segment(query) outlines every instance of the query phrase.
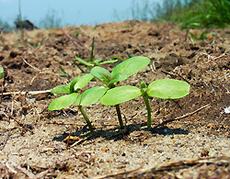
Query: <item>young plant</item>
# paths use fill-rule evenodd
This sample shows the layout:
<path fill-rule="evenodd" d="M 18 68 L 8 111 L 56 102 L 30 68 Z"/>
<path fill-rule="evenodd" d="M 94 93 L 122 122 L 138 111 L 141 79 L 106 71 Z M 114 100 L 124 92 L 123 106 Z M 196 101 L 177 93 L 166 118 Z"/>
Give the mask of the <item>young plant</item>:
<path fill-rule="evenodd" d="M 154 97 L 166 100 L 167 99 L 178 99 L 183 97 L 189 94 L 190 86 L 187 82 L 178 80 L 170 79 L 162 79 L 160 80 L 156 80 L 151 83 L 147 86 L 144 82 L 141 83 L 140 88 L 133 86 L 124 86 L 116 87 L 107 91 L 107 93 L 102 97 L 100 101 L 103 105 L 114 106 L 118 105 L 125 102 L 136 98 L 140 96 L 142 96 L 143 97 L 147 112 L 147 126 L 150 130 L 152 124 L 151 109 L 149 98 Z"/>
<path fill-rule="evenodd" d="M 48 109 L 51 111 L 57 110 L 61 110 L 69 107 L 73 105 L 77 105 L 85 120 L 91 132 L 93 131 L 93 127 L 88 117 L 86 112 L 84 111 L 83 106 L 91 105 L 95 102 L 97 102 L 95 98 L 95 97 L 88 99 L 89 96 L 96 93 L 95 90 L 101 91 L 103 89 L 95 89 L 91 91 L 91 94 L 88 89 L 83 93 L 81 95 L 81 91 L 93 78 L 92 74 L 87 74 L 82 76 L 74 78 L 71 82 L 66 85 L 61 85 L 57 86 L 51 90 L 51 94 L 52 93 L 56 95 L 64 95 L 55 99 L 49 104 Z"/>
<path fill-rule="evenodd" d="M 94 53 L 95 47 L 95 38 L 93 38 L 92 41 L 90 55 L 89 59 L 85 59 L 85 60 L 79 57 L 75 57 L 75 61 L 80 62 L 78 63 L 84 65 L 89 68 L 93 68 L 95 66 L 100 66 L 106 64 L 112 64 L 117 62 L 119 60 L 115 59 L 107 60 L 106 61 L 102 61 L 102 59 L 95 59 Z"/>
<path fill-rule="evenodd" d="M 85 60 L 84 59 L 77 57 L 75 57 L 75 60 L 79 62 L 79 63 L 84 65 L 89 68 L 91 68 L 95 66 L 99 66 L 107 64 L 112 64 L 117 62 L 118 61 L 117 59 L 113 59 L 104 61 L 101 60 L 103 59 L 99 59 Z"/>
<path fill-rule="evenodd" d="M 98 79 L 109 89 L 115 88 L 116 84 L 127 79 L 131 76 L 142 70 L 147 67 L 150 62 L 150 59 L 146 57 L 141 56 L 138 56 L 130 58 L 119 64 L 113 68 L 111 74 L 107 69 L 100 67 L 97 66 L 92 69 L 90 73 L 95 77 Z M 121 103 L 118 103 L 115 105 L 119 123 L 120 124 L 120 128 L 124 128 L 124 123 L 123 125 L 122 117 L 119 105 Z M 108 96 L 109 91 L 105 94 Z M 123 87 L 117 88 L 122 89 L 121 91 L 124 89 L 122 88 Z M 128 94 L 123 94 L 126 96 L 128 96 Z M 115 91 L 117 89 L 116 87 Z M 128 89 L 127 93 L 129 91 Z"/>

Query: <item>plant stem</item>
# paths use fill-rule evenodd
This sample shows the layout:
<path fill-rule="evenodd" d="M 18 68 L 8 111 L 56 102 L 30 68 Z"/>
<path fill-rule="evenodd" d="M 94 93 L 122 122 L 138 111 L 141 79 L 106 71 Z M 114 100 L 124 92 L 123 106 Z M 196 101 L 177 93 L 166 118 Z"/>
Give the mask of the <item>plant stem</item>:
<path fill-rule="evenodd" d="M 146 93 L 145 94 L 144 92 L 143 97 L 147 111 L 147 125 L 148 129 L 151 129 L 152 122 L 151 113 L 151 109 L 149 101 L 149 99 Z"/>
<path fill-rule="evenodd" d="M 124 129 L 124 126 L 123 122 L 120 108 L 119 104 L 117 105 L 115 105 L 118 118 L 119 124 L 121 129 Z M 115 88 L 115 85 L 113 83 L 109 86 L 107 87 L 110 89 Z"/>
<path fill-rule="evenodd" d="M 79 109 L 85 120 L 87 124 L 87 126 L 88 126 L 90 131 L 93 132 L 94 129 L 91 123 L 91 121 L 90 121 L 88 116 L 82 106 L 79 106 Z"/>
<path fill-rule="evenodd" d="M 124 125 L 122 119 L 121 111 L 119 105 L 114 106 L 116 107 L 116 110 L 118 118 L 119 124 L 121 129 L 124 129 Z"/>

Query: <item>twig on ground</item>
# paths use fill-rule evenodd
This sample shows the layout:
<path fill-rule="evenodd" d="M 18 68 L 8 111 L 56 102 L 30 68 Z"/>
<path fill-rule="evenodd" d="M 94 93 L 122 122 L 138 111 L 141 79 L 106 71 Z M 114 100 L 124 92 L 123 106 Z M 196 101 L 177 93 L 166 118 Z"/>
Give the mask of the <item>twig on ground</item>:
<path fill-rule="evenodd" d="M 14 99 L 13 97 L 11 104 L 11 109 L 10 116 L 13 116 L 14 108 Z"/>
<path fill-rule="evenodd" d="M 42 90 L 40 91 L 23 91 L 19 92 L 21 91 L 15 92 L 6 92 L 1 94 L 2 96 L 15 95 L 28 95 L 26 94 L 31 95 L 36 95 L 40 94 L 49 93 L 52 91 L 50 90 Z"/>
<path fill-rule="evenodd" d="M 25 63 L 36 71 L 41 72 L 41 70 L 27 62 L 23 57 L 22 59 L 24 63 Z"/>
<path fill-rule="evenodd" d="M 226 163 L 230 164 L 230 158 L 225 156 L 220 156 L 222 157 L 217 157 L 201 158 L 193 160 L 185 160 L 174 162 L 164 165 L 163 165 L 158 168 L 154 168 L 148 169 L 145 171 L 143 172 L 148 172 L 148 171 L 152 173 L 160 172 L 171 171 L 183 169 L 193 167 L 197 165 L 214 164 L 218 164 L 218 166 L 222 163 Z"/>
<path fill-rule="evenodd" d="M 35 178 L 35 175 L 31 172 L 27 170 L 26 169 L 21 167 L 22 166 L 18 166 L 14 163 L 10 162 L 10 163 L 8 162 L 5 164 L 8 169 L 11 173 L 17 174 L 18 172 L 22 173 L 28 177 L 28 178 L 33 179 Z"/>
<path fill-rule="evenodd" d="M 77 145 L 83 144 L 83 143 L 88 140 L 93 136 L 88 136 L 88 137 L 81 139 L 80 140 L 75 142 L 71 145 L 70 146 L 71 148 Z"/>
<path fill-rule="evenodd" d="M 122 176 L 122 178 L 126 178 L 126 176 L 130 174 L 135 173 L 142 170 L 144 168 L 142 167 L 138 167 L 138 168 L 131 170 L 123 172 L 115 173 L 117 174 L 112 174 L 104 176 L 93 177 L 95 178 L 93 179 L 98 179 L 113 178 L 118 178 Z"/>
<path fill-rule="evenodd" d="M 50 74 L 59 76 L 57 74 L 47 71 L 42 70 L 44 69 L 41 70 L 38 68 L 32 65 L 23 58 L 22 59 L 25 64 L 26 62 L 26 64 L 37 72 L 39 73 L 37 74 L 31 79 L 30 84 L 31 86 L 32 84 L 37 77 L 41 74 Z"/>
<path fill-rule="evenodd" d="M 212 157 L 200 159 L 190 160 L 184 160 L 171 163 L 157 167 L 153 167 L 147 168 L 140 167 L 136 169 L 124 172 L 108 175 L 96 177 L 94 179 L 116 178 L 140 178 L 145 177 L 143 176 L 147 174 L 149 176 L 153 177 L 158 174 L 161 173 L 175 171 L 192 167 L 206 165 L 214 164 L 218 165 L 218 166 L 222 164 L 223 165 L 230 164 L 230 157 L 224 156 L 220 156 L 222 157 Z"/>
<path fill-rule="evenodd" d="M 222 55 L 215 57 L 217 56 L 211 56 L 210 54 L 206 53 L 202 53 L 202 54 L 207 56 L 209 61 L 211 59 L 212 60 L 216 60 L 225 56 L 227 56 L 225 53 L 221 54 Z"/>
<path fill-rule="evenodd" d="M 184 114 L 184 115 L 171 119 L 164 121 L 157 125 L 156 127 L 159 127 L 169 123 L 175 121 L 182 119 L 183 119 L 196 113 L 204 109 L 205 108 L 209 107 L 210 105 L 211 104 L 206 104 L 208 105 L 205 105 L 192 112 Z"/>
<path fill-rule="evenodd" d="M 32 85 L 35 80 L 40 74 L 42 72 L 40 72 L 32 78 L 30 82 L 30 85 Z"/>

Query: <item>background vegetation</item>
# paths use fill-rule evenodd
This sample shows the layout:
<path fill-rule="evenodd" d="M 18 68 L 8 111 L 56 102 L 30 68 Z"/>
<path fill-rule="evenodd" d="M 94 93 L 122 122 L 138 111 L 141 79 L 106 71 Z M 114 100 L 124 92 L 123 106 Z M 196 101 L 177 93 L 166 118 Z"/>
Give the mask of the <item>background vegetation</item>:
<path fill-rule="evenodd" d="M 201 28 L 220 27 L 224 27 L 230 24 L 230 0 L 171 0 L 173 1 L 166 0 L 162 0 L 162 3 L 158 4 L 151 4 L 148 0 L 144 0 L 141 4 L 136 1 L 134 1 L 132 9 L 132 18 L 134 19 L 152 21 L 166 21 L 175 23 L 179 24 L 183 28 Z"/>
<path fill-rule="evenodd" d="M 175 1 L 170 1 L 164 0 L 164 2 L 161 10 L 160 8 L 159 11 L 157 19 L 160 19 L 169 21 L 174 22 L 180 24 L 182 28 L 199 28 L 224 27 L 230 24 L 230 0 L 192 0 L 189 2 L 184 3 L 179 0 Z"/>

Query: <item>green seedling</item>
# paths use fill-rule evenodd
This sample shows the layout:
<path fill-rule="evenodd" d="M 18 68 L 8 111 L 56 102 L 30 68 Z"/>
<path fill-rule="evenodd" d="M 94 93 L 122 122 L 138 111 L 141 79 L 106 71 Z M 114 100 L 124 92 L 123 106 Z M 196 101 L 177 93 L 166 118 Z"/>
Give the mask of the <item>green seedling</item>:
<path fill-rule="evenodd" d="M 114 106 L 115 106 L 133 99 L 137 98 L 141 96 L 143 97 L 147 112 L 147 126 L 150 130 L 152 123 L 151 110 L 151 106 L 149 100 L 153 97 L 163 99 L 165 100 L 170 99 L 178 99 L 183 97 L 189 94 L 190 86 L 187 82 L 178 80 L 170 79 L 162 79 L 160 80 L 156 80 L 151 83 L 147 85 L 143 82 L 141 83 L 140 88 L 133 86 L 122 86 L 113 88 L 107 91 L 107 92 L 100 100 L 100 101 L 103 105 Z"/>
<path fill-rule="evenodd" d="M 71 82 L 65 85 L 60 85 L 52 89 L 51 92 L 52 93 L 56 95 L 63 95 L 55 99 L 49 104 L 48 108 L 50 111 L 66 109 L 67 108 L 74 105 L 78 106 L 78 107 L 86 122 L 91 132 L 93 131 L 93 127 L 83 107 L 84 106 L 88 106 L 97 102 L 104 94 L 101 97 L 100 95 L 103 91 L 107 91 L 105 89 L 96 87 L 92 88 L 81 93 L 81 91 L 84 87 L 88 85 L 88 84 L 93 78 L 92 74 L 87 74 L 82 76 L 74 78 Z"/>
<path fill-rule="evenodd" d="M 75 57 L 76 62 L 77 61 L 81 64 L 86 66 L 87 67 L 91 68 L 95 66 L 99 66 L 107 64 L 112 64 L 118 62 L 118 61 L 117 59 L 105 60 L 107 61 L 102 61 L 102 59 L 98 59 L 86 60 L 83 59 L 78 57 Z"/>
<path fill-rule="evenodd" d="M 95 59 L 94 50 L 95 52 L 95 38 L 93 38 L 92 41 L 90 55 L 89 59 L 83 59 L 79 57 L 75 57 L 75 61 L 76 61 L 80 64 L 84 65 L 89 68 L 92 68 L 96 66 L 99 66 L 107 64 L 112 64 L 117 62 L 119 60 L 117 59 L 112 59 L 104 61 L 101 59 Z"/>
<path fill-rule="evenodd" d="M 1 65 L 0 67 L 0 79 L 4 78 L 5 74 L 4 69 Z"/>
<path fill-rule="evenodd" d="M 123 81 L 127 79 L 131 76 L 142 70 L 146 68 L 150 62 L 150 59 L 146 57 L 141 56 L 138 56 L 127 59 L 113 68 L 111 74 L 107 69 L 97 66 L 93 68 L 92 69 L 90 73 L 95 77 L 101 81 L 108 89 L 114 90 L 113 88 L 117 89 L 115 87 L 117 83 Z M 124 123 L 123 125 L 122 117 L 119 105 L 121 103 L 116 103 L 118 104 L 115 104 L 117 114 L 119 123 L 121 129 L 124 128 Z M 109 90 L 106 94 L 106 96 L 111 96 Z M 128 97 L 129 95 L 123 92 L 121 93 Z M 119 89 L 123 89 L 121 86 Z M 129 88 L 127 86 L 128 90 L 129 92 Z M 111 100 L 112 100 L 112 98 L 108 99 Z M 118 90 L 121 91 L 123 90 Z"/>

